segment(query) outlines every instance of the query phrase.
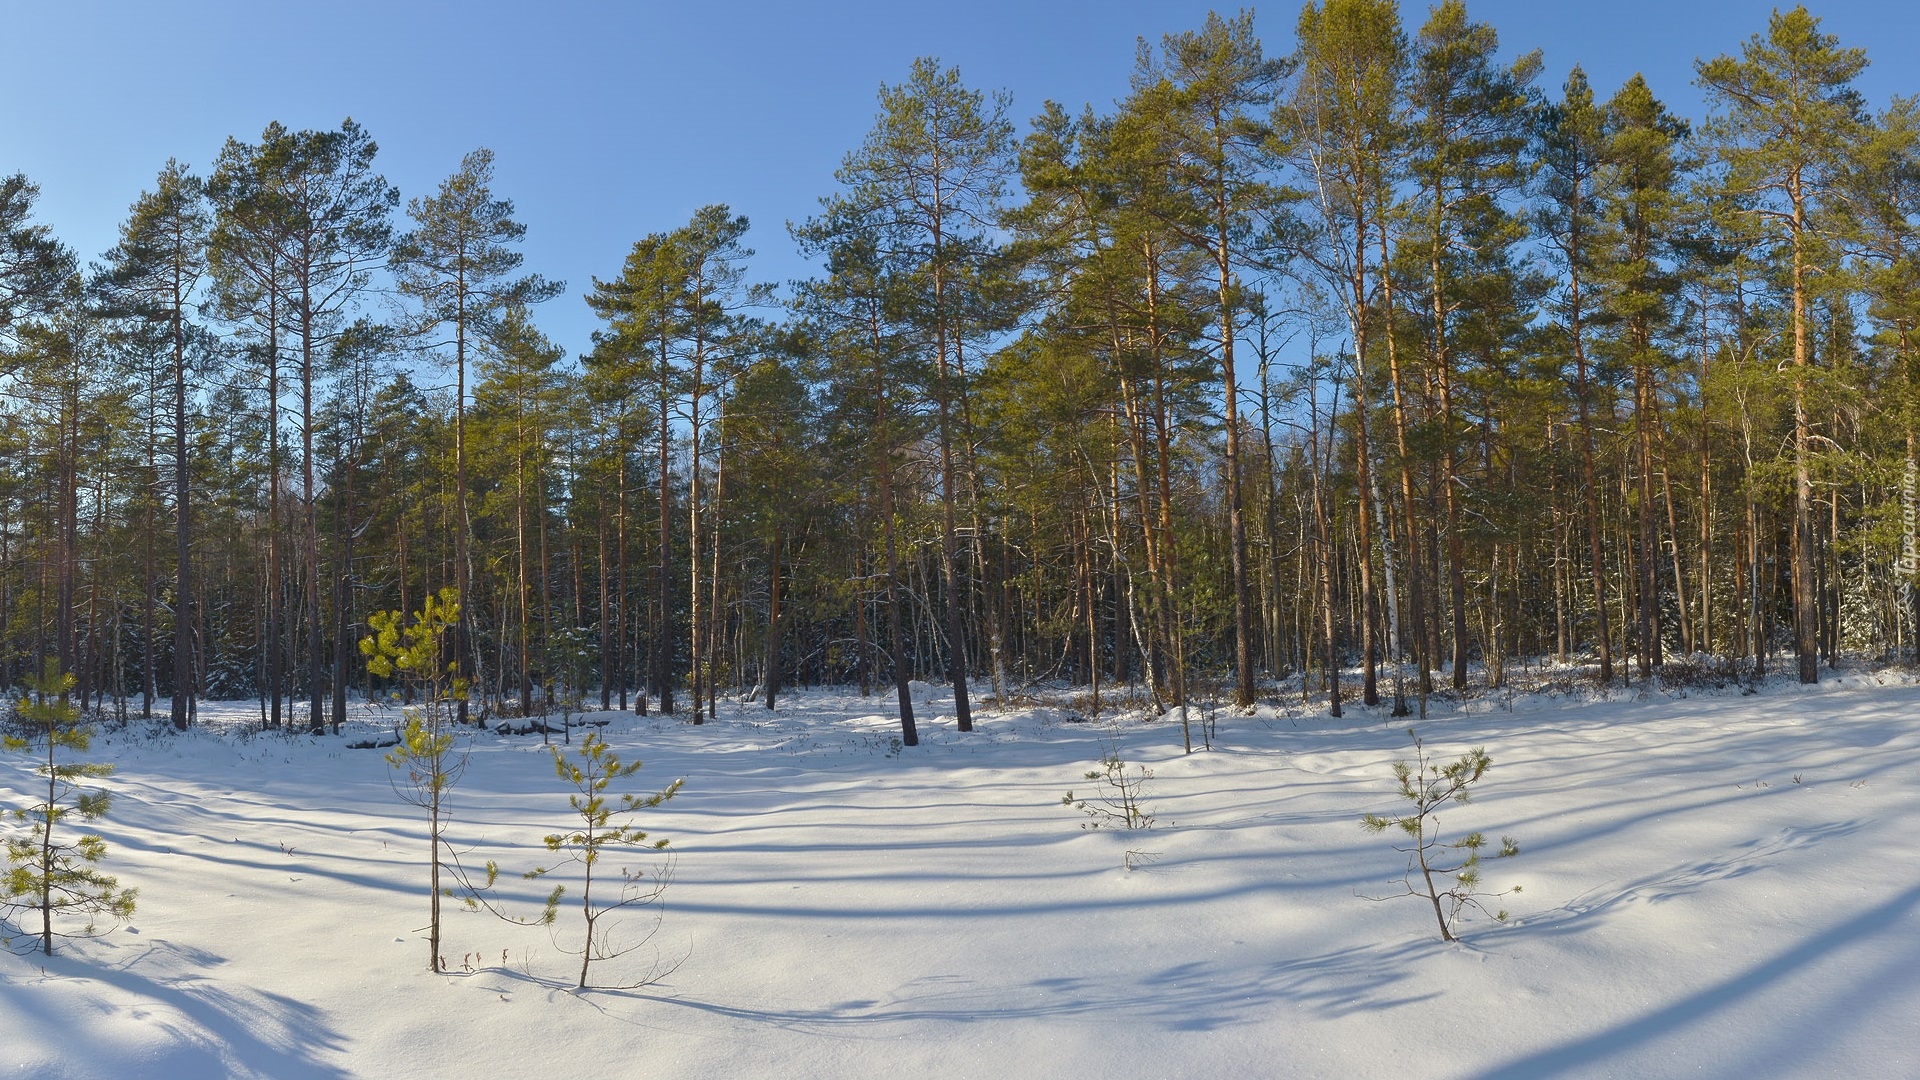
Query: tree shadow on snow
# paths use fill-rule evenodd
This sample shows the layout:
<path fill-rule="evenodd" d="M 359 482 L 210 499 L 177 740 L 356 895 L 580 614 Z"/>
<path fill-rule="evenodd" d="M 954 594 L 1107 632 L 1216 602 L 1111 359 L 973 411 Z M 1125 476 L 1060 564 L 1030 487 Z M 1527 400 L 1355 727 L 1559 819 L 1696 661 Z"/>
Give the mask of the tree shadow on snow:
<path fill-rule="evenodd" d="M 1664 1038 L 1685 1039 L 1696 1026 L 1743 1004 L 1838 950 L 1887 931 L 1920 906 L 1920 885 L 1915 886 L 1734 976 L 1636 1018 L 1576 1040 L 1529 1055 L 1477 1075 L 1477 1080 L 1533 1080 L 1601 1067 L 1631 1072 L 1632 1062 L 1623 1059 Z M 1751 1076 L 1782 1068 L 1783 1061 L 1777 1055 L 1760 1061 L 1728 1062 L 1722 1076 Z M 1837 1004 L 1818 1017 L 1800 1017 L 1802 1027 L 1831 1039 L 1833 1030 L 1846 1019 Z M 1833 1044 L 1798 1039 L 1801 1055 L 1813 1047 Z M 1910 966 L 1900 968 L 1907 979 L 1912 979 Z"/>
<path fill-rule="evenodd" d="M 249 987 L 225 984 L 208 975 L 226 962 L 223 957 L 163 940 L 143 942 L 125 962 L 101 966 L 67 965 L 59 977 L 108 985 L 139 1001 L 127 1007 L 137 1021 L 164 1029 L 171 1046 L 157 1058 L 169 1075 L 192 1076 L 250 1075 L 281 1080 L 342 1080 L 353 1075 L 342 1067 L 321 1060 L 322 1055 L 345 1055 L 349 1041 L 315 1005 Z M 83 1075 L 112 1075 L 118 1062 L 89 1062 L 84 1040 L 75 1040 L 62 1050 L 63 1066 Z M 157 970 L 150 975 L 137 969 L 151 966 Z"/>
<path fill-rule="evenodd" d="M 1772 838 L 1752 840 L 1736 846 L 1734 854 L 1696 862 L 1649 874 L 1621 886 L 1590 890 L 1558 908 L 1525 916 L 1525 923 L 1531 936 L 1562 935 L 1590 930 L 1596 918 L 1631 903 L 1659 903 L 1698 892 L 1709 884 L 1742 877 L 1771 866 L 1777 859 L 1828 840 L 1859 832 L 1867 823 L 1855 820 L 1780 829 Z"/>
<path fill-rule="evenodd" d="M 1164 1030 L 1202 1032 L 1270 1021 L 1275 1006 L 1293 1006 L 1329 1017 L 1400 1007 L 1438 996 L 1439 992 L 1409 993 L 1399 987 L 1417 970 L 1416 954 L 1432 952 L 1439 946 L 1420 942 L 1347 948 L 1273 964 L 1188 961 L 1147 972 L 1098 976 L 1071 975 L 1036 979 L 1017 984 L 986 983 L 961 975 L 922 976 L 905 984 L 887 999 L 858 999 L 812 1008 L 770 1009 L 728 1004 L 682 995 L 643 991 L 608 992 L 606 996 L 642 1000 L 779 1028 L 847 1038 L 897 1039 L 898 1035 L 874 1027 L 891 1023 L 970 1023 L 1082 1018 L 1152 1025 Z"/>

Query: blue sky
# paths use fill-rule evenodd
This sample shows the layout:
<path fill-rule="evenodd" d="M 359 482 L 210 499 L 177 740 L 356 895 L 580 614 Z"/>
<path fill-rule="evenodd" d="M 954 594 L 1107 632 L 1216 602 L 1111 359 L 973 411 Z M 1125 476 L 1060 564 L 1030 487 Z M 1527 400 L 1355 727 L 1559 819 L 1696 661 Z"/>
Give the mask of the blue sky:
<path fill-rule="evenodd" d="M 978 0 L 968 3 L 860 2 L 499 2 L 176 0 L 170 3 L 7 0 L 0 51 L 0 174 L 23 171 L 43 188 L 38 216 L 87 259 L 109 247 L 127 207 L 171 156 L 204 170 L 228 135 L 251 140 L 273 119 L 292 127 L 331 127 L 350 114 L 380 142 L 380 166 L 406 197 L 429 193 L 477 145 L 497 152 L 497 193 L 513 199 L 528 228 L 528 267 L 569 281 L 569 292 L 537 312 L 538 323 L 571 352 L 585 348 L 594 321 L 579 298 L 592 275 L 611 276 L 639 236 L 681 224 L 703 203 L 724 202 L 752 218 L 757 278 L 779 282 L 807 273 L 783 229 L 833 189 L 833 169 L 871 124 L 879 84 L 899 81 L 920 54 L 958 66 L 970 86 L 1011 90 L 1017 121 L 1035 114 L 1044 99 L 1104 105 L 1125 92 L 1136 39 L 1199 26 L 1211 4 L 1181 0 Z M 1551 88 L 1578 61 L 1604 96 L 1638 69 L 1678 113 L 1698 117 L 1698 95 L 1690 84 L 1693 59 L 1731 51 L 1764 25 L 1773 4 L 1748 0 L 1634 0 L 1565 4 L 1544 0 L 1468 0 L 1471 14 L 1495 25 L 1507 52 L 1542 47 Z M 1845 44 L 1866 47 L 1874 61 L 1860 87 L 1877 107 L 1891 94 L 1920 92 L 1920 4 L 1834 0 L 1810 7 Z M 1270 52 L 1288 51 L 1297 3 L 1259 7 L 1258 26 Z M 1403 18 L 1417 26 L 1427 5 L 1410 3 Z"/>

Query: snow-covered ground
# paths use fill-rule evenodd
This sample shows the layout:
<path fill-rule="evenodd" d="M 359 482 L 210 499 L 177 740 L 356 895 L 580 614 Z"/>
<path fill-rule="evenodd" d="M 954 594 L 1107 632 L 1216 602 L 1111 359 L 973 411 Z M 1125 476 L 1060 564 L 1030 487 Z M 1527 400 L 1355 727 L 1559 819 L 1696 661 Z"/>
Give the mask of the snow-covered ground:
<path fill-rule="evenodd" d="M 1762 694 L 1483 700 L 1419 725 L 1429 751 L 1443 758 L 1483 745 L 1495 760 L 1472 804 L 1443 814 L 1442 832 L 1515 836 L 1523 854 L 1485 866 L 1488 887 L 1522 886 L 1508 924 L 1469 922 L 1459 945 L 1442 944 L 1424 902 L 1364 900 L 1395 890 L 1405 858 L 1357 824 L 1362 813 L 1398 811 L 1390 764 L 1410 751 L 1402 722 L 1377 714 L 1221 717 L 1214 750 L 1182 755 L 1177 724 L 1131 720 L 1118 728 L 1123 756 L 1154 770 L 1144 792 L 1151 831 L 1090 830 L 1061 799 L 1101 757 L 1106 724 L 1068 723 L 1059 709 L 988 715 L 960 736 L 943 690 L 921 686 L 923 746 L 898 749 L 886 698 L 811 691 L 784 699 L 780 711 L 726 704 L 716 724 L 601 715 L 614 748 L 647 762 L 626 789 L 645 792 L 684 776 L 683 794 L 640 817 L 679 854 L 655 946 L 673 973 L 643 990 L 573 992 L 577 963 L 544 931 L 456 909 L 447 915 L 448 976 L 426 971 L 424 821 L 392 792 L 381 751 L 346 746 L 394 717 L 372 713 L 344 737 L 239 734 L 252 704 L 208 709 L 205 727 L 177 738 L 134 727 L 98 738 L 92 757 L 117 764 L 105 869 L 141 891 L 135 919 L 106 938 L 66 943 L 56 957 L 0 956 L 0 1073 L 33 1077 L 945 1077 L 1920 1077 L 1920 689 L 1889 674 L 1852 673 L 1811 689 L 1775 684 Z M 568 825 L 569 810 L 539 737 L 479 738 L 454 801 L 454 839 L 509 872 L 545 863 L 540 836 Z M 531 916 L 543 890 L 502 873 L 505 903 Z M 0 767 L 0 797 L 15 806 L 30 776 L 18 757 Z M 559 945 L 574 946 L 578 914 L 562 909 Z"/>

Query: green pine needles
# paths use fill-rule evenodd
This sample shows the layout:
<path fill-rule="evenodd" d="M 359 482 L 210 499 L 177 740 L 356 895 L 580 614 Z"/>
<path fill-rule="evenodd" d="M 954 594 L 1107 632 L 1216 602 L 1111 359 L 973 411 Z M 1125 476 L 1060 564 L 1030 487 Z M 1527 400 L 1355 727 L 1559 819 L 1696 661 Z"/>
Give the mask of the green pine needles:
<path fill-rule="evenodd" d="M 429 596 L 409 622 L 399 610 L 377 613 L 368 622 L 374 633 L 358 644 L 373 675 L 406 680 L 421 696 L 421 704 L 405 709 L 406 722 L 398 734 L 398 744 L 386 755 L 396 795 L 427 813 L 430 873 L 429 961 L 431 970 L 441 972 L 447 967 L 441 952 L 442 897 L 451 891 L 442 886 L 443 871 L 450 869 L 445 837 L 448 794 L 466 768 L 466 755 L 457 750 L 453 728 L 455 704 L 465 698 L 466 684 L 457 674 L 456 662 L 442 659 L 445 633 L 458 624 L 460 606 L 457 592 L 449 587 Z"/>
<path fill-rule="evenodd" d="M 102 916 L 116 925 L 132 915 L 137 891 L 120 887 L 116 879 L 93 869 L 108 849 L 99 835 L 83 834 L 69 841 L 61 827 L 70 816 L 85 821 L 99 819 L 109 808 L 108 792 L 82 789 L 80 782 L 110 776 L 114 768 L 108 764 L 60 760 L 62 753 L 85 753 L 90 746 L 90 729 L 79 721 L 79 711 L 67 696 L 74 683 L 73 675 L 62 673 L 56 661 L 49 659 L 40 675 L 26 679 L 27 692 L 17 703 L 14 725 L 21 734 L 4 736 L 5 750 L 28 754 L 37 761 L 34 771 L 46 781 L 45 801 L 12 810 L 12 818 L 27 827 L 26 836 L 5 841 L 8 865 L 0 900 L 12 923 L 17 913 L 39 912 L 38 948 L 45 955 L 52 955 L 54 937 L 96 936 Z M 54 920 L 71 916 L 85 918 L 80 930 L 56 933 Z M 0 939 L 11 947 L 12 937 Z"/>
<path fill-rule="evenodd" d="M 1477 747 L 1444 766 L 1427 759 L 1420 738 L 1409 728 L 1415 750 L 1415 763 L 1399 761 L 1392 766 L 1403 798 L 1413 804 L 1413 812 L 1398 816 L 1364 815 L 1361 826 L 1370 833 L 1378 833 L 1397 827 L 1412 843 L 1395 849 L 1408 854 L 1404 895 L 1429 899 L 1444 941 L 1455 942 L 1454 928 L 1464 910 L 1472 908 L 1503 922 L 1508 916 L 1506 911 L 1488 912 L 1481 902 L 1522 891 L 1519 886 L 1492 893 L 1480 891 L 1479 863 L 1486 838 L 1478 831 L 1450 843 L 1440 841 L 1437 812 L 1449 803 L 1464 804 L 1470 800 L 1469 787 L 1480 780 L 1493 763 L 1483 749 Z M 1520 853 L 1515 840 L 1504 836 L 1494 858 L 1507 858 Z M 1380 901 L 1394 897 L 1366 897 Z"/>
<path fill-rule="evenodd" d="M 611 894 L 595 895 L 596 884 L 605 884 L 598 867 L 603 855 L 625 849 L 660 852 L 668 847 L 667 839 L 650 840 L 648 833 L 627 823 L 624 815 L 658 806 L 677 794 L 684 781 L 677 779 L 663 789 L 645 797 L 626 793 L 613 802 L 607 793 L 609 786 L 641 769 L 641 761 L 623 762 L 596 732 L 590 732 L 570 755 L 551 747 L 556 774 L 573 789 L 568 802 L 581 821 L 578 828 L 544 837 L 548 852 L 561 853 L 581 867 L 579 907 L 585 923 L 577 988 L 587 989 L 591 963 L 624 956 L 647 944 L 659 927 L 658 911 L 652 927 L 637 939 L 616 939 L 613 926 L 601 920 L 619 911 L 656 905 L 673 877 L 671 857 L 649 870 L 622 868 Z M 548 897 L 544 922 L 552 922 L 565 889 L 560 885 Z M 657 963 L 643 979 L 616 988 L 629 988 L 653 982 L 672 970 Z M 556 869 L 542 866 L 523 875 L 535 880 Z"/>
<path fill-rule="evenodd" d="M 1143 798 L 1145 785 L 1153 776 L 1153 771 L 1145 766 L 1129 763 L 1121 756 L 1117 731 L 1110 730 L 1104 741 L 1105 750 L 1099 768 L 1083 774 L 1084 779 L 1096 782 L 1095 795 L 1080 798 L 1071 790 L 1060 801 L 1086 814 L 1090 820 L 1081 826 L 1086 829 L 1097 829 L 1106 826 L 1128 829 L 1151 829 L 1154 816 L 1146 810 Z"/>

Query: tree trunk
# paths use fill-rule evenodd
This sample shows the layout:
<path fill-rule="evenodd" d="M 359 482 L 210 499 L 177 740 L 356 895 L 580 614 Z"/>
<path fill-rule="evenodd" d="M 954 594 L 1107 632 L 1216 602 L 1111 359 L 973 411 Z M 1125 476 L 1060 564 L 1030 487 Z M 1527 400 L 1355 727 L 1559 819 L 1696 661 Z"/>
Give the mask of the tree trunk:
<path fill-rule="evenodd" d="M 1793 224 L 1791 273 L 1794 358 L 1792 389 L 1794 424 L 1794 480 L 1792 566 L 1792 606 L 1799 681 L 1804 684 L 1818 683 L 1818 629 L 1817 584 L 1815 580 L 1811 476 L 1812 434 L 1808 411 L 1807 372 L 1810 364 L 1804 244 L 1805 208 L 1797 170 L 1789 180 Z"/>
<path fill-rule="evenodd" d="M 777 524 L 768 548 L 769 562 L 769 611 L 765 639 L 765 652 L 763 680 L 765 691 L 765 706 L 770 712 L 775 709 L 781 682 L 781 562 L 784 536 Z"/>

